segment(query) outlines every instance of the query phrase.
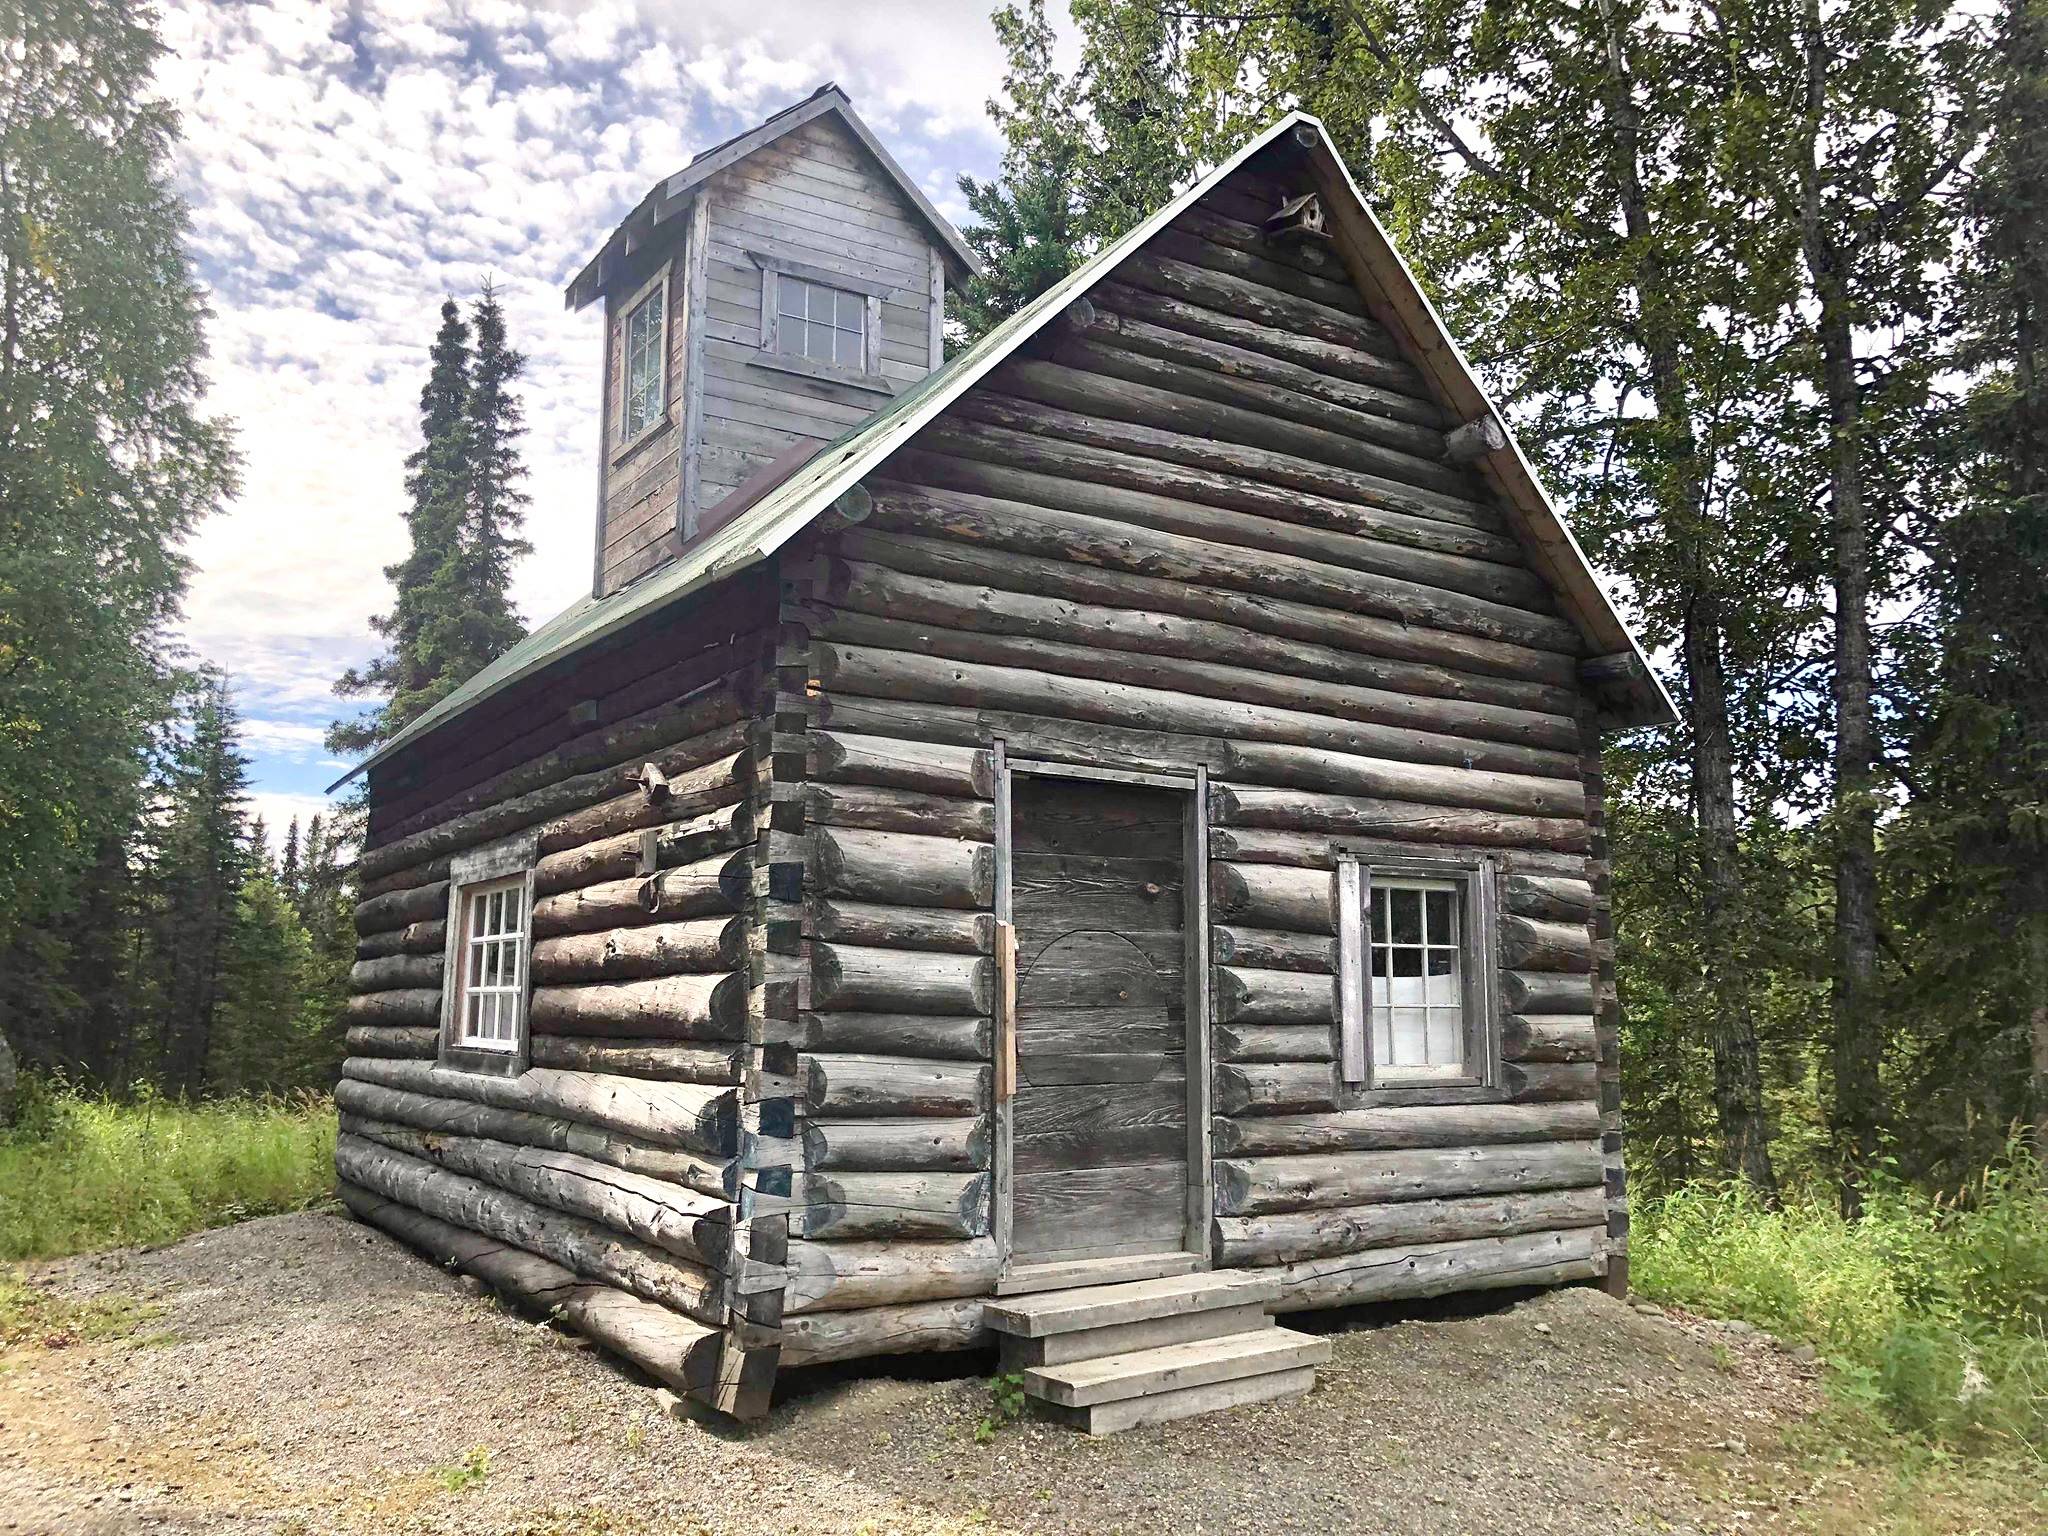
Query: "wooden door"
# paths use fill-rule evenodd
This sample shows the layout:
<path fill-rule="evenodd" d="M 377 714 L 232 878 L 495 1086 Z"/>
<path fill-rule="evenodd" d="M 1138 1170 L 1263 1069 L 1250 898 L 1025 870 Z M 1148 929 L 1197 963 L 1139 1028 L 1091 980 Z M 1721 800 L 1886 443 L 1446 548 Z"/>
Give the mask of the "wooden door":
<path fill-rule="evenodd" d="M 1185 1245 L 1188 1199 L 1187 969 L 1183 881 L 1187 795 L 1168 790 L 1062 778 L 1018 776 L 1012 787 L 1011 893 L 1017 936 L 1016 1085 L 1011 1114 L 1011 1266 L 1061 1260 L 1180 1251 Z"/>

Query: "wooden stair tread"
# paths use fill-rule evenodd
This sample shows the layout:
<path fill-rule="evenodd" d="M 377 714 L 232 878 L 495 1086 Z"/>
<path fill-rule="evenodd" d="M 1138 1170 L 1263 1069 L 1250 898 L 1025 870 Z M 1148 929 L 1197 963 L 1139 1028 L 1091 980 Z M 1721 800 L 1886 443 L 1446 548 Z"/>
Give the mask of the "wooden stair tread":
<path fill-rule="evenodd" d="M 1316 1374 L 1313 1366 L 1303 1366 L 1079 1407 L 1045 1403 L 1043 1411 L 1096 1437 L 1142 1425 L 1163 1423 L 1238 1406 L 1301 1395 L 1313 1389 Z"/>
<path fill-rule="evenodd" d="M 1280 1296 L 1280 1281 L 1273 1275 L 1245 1270 L 1224 1270 L 1048 1292 L 991 1302 L 985 1313 L 987 1326 L 997 1332 L 1036 1337 L 1252 1302 L 1271 1302 Z"/>
<path fill-rule="evenodd" d="M 1025 1393 L 1062 1406 L 1079 1407 L 1168 1393 L 1242 1378 L 1315 1367 L 1327 1361 L 1332 1349 L 1327 1339 L 1278 1328 L 1265 1329 L 1156 1347 L 1059 1365 L 1033 1368 L 1024 1372 Z"/>

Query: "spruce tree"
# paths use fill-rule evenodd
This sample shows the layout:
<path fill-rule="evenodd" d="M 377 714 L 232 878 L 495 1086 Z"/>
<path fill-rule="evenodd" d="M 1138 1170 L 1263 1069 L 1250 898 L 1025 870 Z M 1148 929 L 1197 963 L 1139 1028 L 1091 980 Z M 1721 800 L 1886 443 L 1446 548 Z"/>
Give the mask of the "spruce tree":
<path fill-rule="evenodd" d="M 402 560 L 384 568 L 394 590 L 391 610 L 370 620 L 387 649 L 361 669 L 351 668 L 334 685 L 343 697 L 377 696 L 382 701 L 354 719 L 334 722 L 327 735 L 328 750 L 348 754 L 367 752 L 391 737 L 454 686 L 435 652 L 432 632 L 440 616 L 436 583 L 458 555 L 463 533 L 470 479 L 466 415 L 471 385 L 470 329 L 454 299 L 442 304 L 440 328 L 430 351 L 430 372 L 420 396 L 421 445 L 406 460 L 408 552 Z"/>
<path fill-rule="evenodd" d="M 239 716 L 224 675 L 209 669 L 193 678 L 186 721 L 171 750 L 164 787 L 163 831 L 155 876 L 157 897 L 155 952 L 163 989 L 157 1012 L 157 1070 L 160 1083 L 172 1093 L 196 1094 L 205 1087 L 226 944 L 232 933 L 243 882 L 253 863 L 245 811 L 249 762 L 238 740 Z"/>
<path fill-rule="evenodd" d="M 301 835 L 299 819 L 295 814 L 289 822 L 279 865 L 279 886 L 294 903 L 298 901 L 302 882 L 301 859 Z"/>

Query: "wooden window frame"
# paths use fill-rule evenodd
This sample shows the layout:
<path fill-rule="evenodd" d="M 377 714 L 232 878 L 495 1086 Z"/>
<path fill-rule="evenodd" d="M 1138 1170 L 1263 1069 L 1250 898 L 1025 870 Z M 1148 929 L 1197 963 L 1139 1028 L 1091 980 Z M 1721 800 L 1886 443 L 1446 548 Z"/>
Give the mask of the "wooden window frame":
<path fill-rule="evenodd" d="M 618 441 L 613 452 L 614 462 L 623 459 L 671 425 L 669 363 L 671 332 L 669 309 L 670 271 L 666 262 L 621 304 L 618 311 L 618 340 L 621 366 L 616 404 Z M 627 418 L 632 366 L 630 327 L 633 316 L 652 301 L 661 326 L 657 346 L 657 373 L 658 395 L 652 419 L 636 430 L 629 430 Z"/>
<path fill-rule="evenodd" d="M 534 867 L 537 849 L 536 835 L 529 833 L 462 854 L 451 861 L 437 1062 L 443 1067 L 497 1076 L 517 1076 L 530 1065 L 531 960 L 533 939 Z M 482 1044 L 464 1040 L 462 1029 L 468 937 L 467 920 L 470 898 L 497 889 L 514 889 L 521 891 L 522 924 L 516 948 L 519 988 L 514 1037 L 509 1044 Z"/>
<path fill-rule="evenodd" d="M 862 276 L 792 259 L 778 252 L 750 248 L 748 255 L 761 271 L 760 351 L 750 362 L 755 366 L 862 390 L 894 395 L 897 386 L 881 373 L 881 301 L 891 291 L 887 285 Z M 780 279 L 785 276 L 863 298 L 863 366 L 854 370 L 783 350 L 780 344 Z"/>
<path fill-rule="evenodd" d="M 1336 893 L 1338 928 L 1338 1067 L 1347 1100 L 1357 1103 L 1465 1102 L 1498 1098 L 1503 1091 L 1498 970 L 1497 865 L 1491 856 L 1385 857 L 1365 849 L 1337 848 Z M 1455 885 L 1459 892 L 1461 996 L 1465 1069 L 1457 1074 L 1408 1074 L 1374 1060 L 1370 989 L 1371 909 L 1375 882 L 1428 881 Z"/>

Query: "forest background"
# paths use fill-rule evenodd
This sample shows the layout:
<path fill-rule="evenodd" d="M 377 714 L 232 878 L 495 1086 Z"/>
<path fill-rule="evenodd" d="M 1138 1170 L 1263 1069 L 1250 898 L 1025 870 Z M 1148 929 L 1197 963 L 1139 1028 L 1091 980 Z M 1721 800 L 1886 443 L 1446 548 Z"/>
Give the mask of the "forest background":
<path fill-rule="evenodd" d="M 2048 6 L 1768 0 L 1729 9 L 1616 0 L 1478 6 L 1466 0 L 1248 0 L 1227 4 L 1073 0 L 1080 63 L 1063 72 L 1041 0 L 993 14 L 1010 66 L 990 112 L 1006 146 L 998 176 L 962 183 L 987 275 L 953 299 L 951 344 L 982 333 L 1291 106 L 1318 113 L 1641 629 L 1684 718 L 1609 747 L 1631 1177 L 1650 1196 L 1725 1175 L 1767 1210 L 1788 1190 L 1858 1215 L 1874 1187 L 1960 1191 L 2032 1136 L 2048 1156 L 2048 118 Z M 205 303 L 192 278 L 171 171 L 177 117 L 150 89 L 160 46 L 147 13 L 98 0 L 0 4 L 7 89 L 0 104 L 0 1042 L 0 1100 L 16 1070 L 116 1098 L 317 1091 L 335 1075 L 351 940 L 350 808 L 271 838 L 250 817 L 231 689 L 172 643 L 191 533 L 236 487 L 233 431 L 203 406 Z M 406 477 L 409 553 L 392 567 L 379 657 L 336 683 L 364 705 L 329 737 L 340 753 L 371 749 L 523 633 L 507 594 L 521 543 L 519 358 L 489 284 L 424 334 L 419 440 Z"/>

